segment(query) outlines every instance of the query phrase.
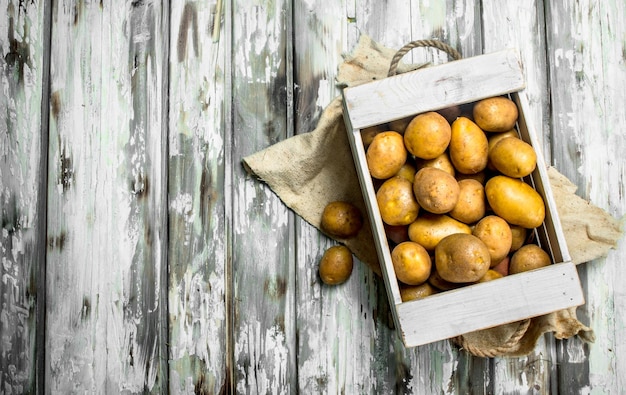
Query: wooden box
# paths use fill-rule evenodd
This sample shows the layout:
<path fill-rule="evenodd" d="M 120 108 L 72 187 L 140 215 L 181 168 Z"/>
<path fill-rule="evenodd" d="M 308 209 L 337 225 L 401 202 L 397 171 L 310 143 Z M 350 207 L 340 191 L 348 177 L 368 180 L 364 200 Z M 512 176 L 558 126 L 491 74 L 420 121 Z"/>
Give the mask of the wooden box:
<path fill-rule="evenodd" d="M 396 327 L 405 345 L 411 347 L 449 338 L 473 331 L 496 326 L 583 304 L 584 299 L 576 268 L 571 262 L 548 179 L 546 166 L 540 151 L 533 121 L 527 118 L 529 104 L 523 92 L 525 85 L 522 64 L 515 50 L 506 50 L 451 62 L 406 73 L 343 90 L 344 117 L 357 171 L 366 203 L 387 292 Z M 533 230 L 538 243 L 552 258 L 553 264 L 543 268 L 436 294 L 422 299 L 402 302 L 398 283 L 391 259 L 391 253 L 376 200 L 373 182 L 368 170 L 361 130 L 421 113 L 464 104 L 499 95 L 506 95 L 516 102 L 519 112 L 517 127 L 520 137 L 533 146 L 537 154 L 537 166 L 535 171 L 524 180 L 543 196 L 546 207 L 545 223 Z"/>

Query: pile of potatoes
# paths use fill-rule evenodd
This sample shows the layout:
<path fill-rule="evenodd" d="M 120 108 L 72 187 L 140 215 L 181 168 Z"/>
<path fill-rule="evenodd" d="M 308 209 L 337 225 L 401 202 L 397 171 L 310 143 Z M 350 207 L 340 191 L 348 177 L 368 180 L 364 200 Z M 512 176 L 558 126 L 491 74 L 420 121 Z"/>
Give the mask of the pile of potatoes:
<path fill-rule="evenodd" d="M 392 261 L 404 301 L 424 297 L 436 292 L 443 291 L 549 265 L 551 260 L 547 253 L 532 241 L 532 229 L 541 225 L 545 217 L 545 205 L 541 196 L 522 179 L 534 171 L 537 161 L 535 149 L 519 137 L 516 127 L 518 112 L 516 104 L 506 96 L 485 99 L 471 104 L 424 113 L 388 124 L 361 130 L 368 168 L 374 182 L 377 202 L 391 249 Z"/>

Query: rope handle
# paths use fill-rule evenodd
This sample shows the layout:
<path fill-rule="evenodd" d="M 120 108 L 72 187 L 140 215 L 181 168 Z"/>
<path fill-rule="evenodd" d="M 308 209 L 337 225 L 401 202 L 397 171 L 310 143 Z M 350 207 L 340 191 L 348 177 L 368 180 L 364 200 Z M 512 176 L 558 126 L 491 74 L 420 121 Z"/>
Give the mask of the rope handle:
<path fill-rule="evenodd" d="M 462 58 L 461 54 L 455 49 L 449 45 L 443 42 L 436 40 L 417 40 L 408 43 L 398 50 L 394 56 L 391 61 L 390 66 L 388 73 L 388 77 L 394 76 L 396 73 L 398 64 L 402 57 L 407 54 L 411 50 L 420 47 L 432 47 L 440 50 L 446 53 L 454 60 L 458 60 Z"/>

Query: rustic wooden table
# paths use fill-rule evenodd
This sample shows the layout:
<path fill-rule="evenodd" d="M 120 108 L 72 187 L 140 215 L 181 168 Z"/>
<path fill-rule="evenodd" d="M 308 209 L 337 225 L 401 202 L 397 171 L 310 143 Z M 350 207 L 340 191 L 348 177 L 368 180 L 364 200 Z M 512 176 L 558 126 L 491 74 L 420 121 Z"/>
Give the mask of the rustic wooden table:
<path fill-rule="evenodd" d="M 595 330 L 597 341 L 589 346 L 576 338 L 561 341 L 547 335 L 528 357 L 483 359 L 470 356 L 446 341 L 406 350 L 388 324 L 388 307 L 381 279 L 359 263 L 347 284 L 333 288 L 320 285 L 315 267 L 324 250 L 334 243 L 287 209 L 270 189 L 245 173 L 240 158 L 291 136 L 312 131 L 325 105 L 339 93 L 333 82 L 337 66 L 363 33 L 394 49 L 414 39 L 437 38 L 454 45 L 465 57 L 515 46 L 525 62 L 528 94 L 546 158 L 579 187 L 577 193 L 618 218 L 626 213 L 626 110 L 626 3 L 622 0 L 561 2 L 480 0 L 309 1 L 84 1 L 0 0 L 0 257 L 0 393 L 335 393 L 618 394 L 626 392 L 626 293 L 624 287 L 626 244 L 623 240 L 608 257 L 579 266 L 587 303 L 578 310 L 581 320 Z M 442 60 L 429 51 L 414 50 L 408 58 Z"/>

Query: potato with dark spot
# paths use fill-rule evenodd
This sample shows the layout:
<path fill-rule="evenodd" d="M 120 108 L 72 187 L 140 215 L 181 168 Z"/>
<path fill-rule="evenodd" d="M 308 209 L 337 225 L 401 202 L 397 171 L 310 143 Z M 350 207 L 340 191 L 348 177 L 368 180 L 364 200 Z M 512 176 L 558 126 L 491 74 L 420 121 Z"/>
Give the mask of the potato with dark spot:
<path fill-rule="evenodd" d="M 332 285 L 337 285 L 345 282 L 351 275 L 353 268 L 353 258 L 351 252 L 347 247 L 341 245 L 339 246 L 333 246 L 326 250 L 320 261 L 318 271 L 321 279 L 325 284 Z"/>
<path fill-rule="evenodd" d="M 474 120 L 479 127 L 485 131 L 492 132 L 505 132 L 513 129 L 518 117 L 518 110 L 516 104 L 511 100 L 505 97 L 494 97 L 481 100 L 473 106 L 473 114 Z"/>
<path fill-rule="evenodd" d="M 372 177 L 379 179 L 385 179 L 389 178 L 398 172 L 407 159 L 407 152 L 404 145 L 403 136 L 397 132 L 393 131 L 385 131 L 375 135 L 366 152 L 366 160 L 369 171 Z"/>
<path fill-rule="evenodd" d="M 360 209 L 349 202 L 341 201 L 334 201 L 326 205 L 322 213 L 321 228 L 328 234 L 333 237 L 344 239 L 350 238 L 356 236 L 362 227 L 363 223 L 363 217 Z"/>
<path fill-rule="evenodd" d="M 450 211 L 454 208 L 458 201 L 460 190 L 458 183 L 454 177 L 442 170 L 428 167 L 420 170 L 416 173 L 413 184 L 413 190 L 418 203 L 423 208 L 431 213 L 440 214 L 446 213 Z"/>
<path fill-rule="evenodd" d="M 435 250 L 435 263 L 437 272 L 444 280 L 455 283 L 465 283 L 478 281 L 486 274 L 490 267 L 490 256 L 488 248 L 480 239 L 475 236 L 461 233 L 457 233 L 446 237 L 439 242 Z"/>
<path fill-rule="evenodd" d="M 547 266 L 551 264 L 550 256 L 536 244 L 526 244 L 519 249 L 511 256 L 509 267 L 509 274 L 516 274 Z"/>

